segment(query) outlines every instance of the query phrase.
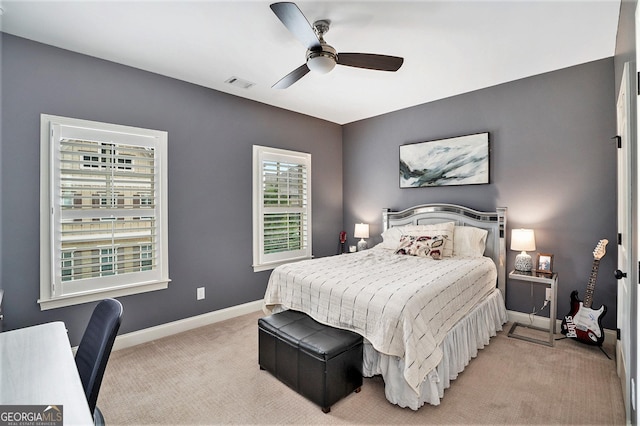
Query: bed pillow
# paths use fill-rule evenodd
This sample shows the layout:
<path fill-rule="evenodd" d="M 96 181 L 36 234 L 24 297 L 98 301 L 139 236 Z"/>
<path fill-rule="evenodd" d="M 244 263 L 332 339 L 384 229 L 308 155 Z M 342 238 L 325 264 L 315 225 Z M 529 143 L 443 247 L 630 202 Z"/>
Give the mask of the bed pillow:
<path fill-rule="evenodd" d="M 445 245 L 442 254 L 443 257 L 450 257 L 453 255 L 454 241 L 454 230 L 455 222 L 443 222 L 443 223 L 419 225 L 406 225 L 389 228 L 382 233 L 383 241 L 379 247 L 396 250 L 400 244 L 400 240 L 403 235 L 422 236 L 428 235 L 433 236 L 439 235 L 445 237 Z"/>
<path fill-rule="evenodd" d="M 401 236 L 403 235 L 402 230 L 403 227 L 394 227 L 388 229 L 384 231 L 381 235 L 383 239 L 383 242 L 379 244 L 379 247 L 395 250 L 399 245 Z"/>
<path fill-rule="evenodd" d="M 455 226 L 454 233 L 453 256 L 464 257 L 482 257 L 484 254 L 488 232 L 487 230 L 469 226 Z"/>
<path fill-rule="evenodd" d="M 446 239 L 444 236 L 438 235 L 433 236 L 427 235 L 420 236 L 408 235 L 402 235 L 400 241 L 399 245 L 394 254 L 417 256 L 420 257 L 429 257 L 438 260 L 442 259 L 442 255 Z"/>

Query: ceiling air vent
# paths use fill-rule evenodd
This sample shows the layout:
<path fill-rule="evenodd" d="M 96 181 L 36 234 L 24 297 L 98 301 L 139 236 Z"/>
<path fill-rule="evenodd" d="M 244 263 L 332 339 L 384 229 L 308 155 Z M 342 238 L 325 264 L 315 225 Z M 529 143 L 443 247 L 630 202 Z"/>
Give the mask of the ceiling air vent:
<path fill-rule="evenodd" d="M 232 77 L 225 81 L 225 83 L 244 89 L 248 89 L 255 85 L 255 83 L 250 82 L 246 80 L 241 79 L 237 77 Z"/>

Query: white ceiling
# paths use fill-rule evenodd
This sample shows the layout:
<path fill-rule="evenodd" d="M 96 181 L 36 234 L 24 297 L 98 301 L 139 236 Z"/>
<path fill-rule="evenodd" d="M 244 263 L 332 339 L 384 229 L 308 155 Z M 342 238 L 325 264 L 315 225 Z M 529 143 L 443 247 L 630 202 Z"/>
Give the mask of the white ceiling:
<path fill-rule="evenodd" d="M 270 1 L 114 1 L 0 0 L 2 10 L 2 31 L 55 46 L 138 68 L 341 124 L 347 123 L 466 92 L 614 55 L 620 0 L 444 1 L 296 1 L 297 5 L 311 23 L 320 18 L 333 22 L 325 40 L 340 52 L 375 53 L 405 57 L 404 63 L 397 73 L 338 66 L 327 75 L 309 74 L 288 89 L 277 90 L 270 87 L 281 78 L 305 62 L 305 48 L 288 31 L 269 8 Z M 250 89 L 243 89 L 224 83 L 232 76 L 255 83 Z"/>

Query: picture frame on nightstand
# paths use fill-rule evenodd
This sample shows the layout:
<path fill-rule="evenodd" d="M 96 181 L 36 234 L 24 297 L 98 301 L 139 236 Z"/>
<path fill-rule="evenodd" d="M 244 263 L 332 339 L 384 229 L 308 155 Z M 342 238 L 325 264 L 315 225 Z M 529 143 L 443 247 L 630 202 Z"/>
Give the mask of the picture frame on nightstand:
<path fill-rule="evenodd" d="M 535 272 L 540 273 L 547 275 L 551 275 L 553 272 L 553 254 L 545 253 L 537 253 L 536 260 L 535 268 Z"/>

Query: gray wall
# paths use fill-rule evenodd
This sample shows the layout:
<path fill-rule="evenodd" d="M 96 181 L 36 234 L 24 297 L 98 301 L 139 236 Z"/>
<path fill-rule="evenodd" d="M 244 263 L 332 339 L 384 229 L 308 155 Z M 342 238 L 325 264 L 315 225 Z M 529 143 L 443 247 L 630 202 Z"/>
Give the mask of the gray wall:
<path fill-rule="evenodd" d="M 77 342 L 94 304 L 89 304 L 41 312 L 38 305 L 39 207 L 39 114 L 45 113 L 169 131 L 169 239 L 171 284 L 167 290 L 122 298 L 126 314 L 122 329 L 124 333 L 262 298 L 269 272 L 251 272 L 251 145 L 261 144 L 313 153 L 313 185 L 314 255 L 321 256 L 335 253 L 338 233 L 344 226 L 351 238 L 354 222 L 371 222 L 372 243 L 379 242 L 381 208 L 388 207 L 399 209 L 425 202 L 454 202 L 485 210 L 506 205 L 509 209 L 509 227 L 535 227 L 539 251 L 554 253 L 554 268 L 560 275 L 558 316 L 568 310 L 570 290 L 577 289 L 583 295 L 591 265 L 591 253 L 599 238 L 615 241 L 615 150 L 610 139 L 615 133 L 615 83 L 613 59 L 607 59 L 474 92 L 346 125 L 340 126 L 146 72 L 43 45 L 5 34 L 2 43 L 2 94 L 0 239 L 0 287 L 5 289 L 5 330 L 58 319 L 67 322 L 73 344 Z M 398 189 L 398 145 L 489 130 L 491 137 L 491 185 L 447 188 Z M 615 284 L 610 275 L 615 266 L 615 250 L 609 250 L 602 263 L 594 302 L 610 307 L 603 325 L 615 329 Z M 507 308 L 527 312 L 532 308 L 528 285 L 515 282 L 508 285 Z M 207 299 L 196 302 L 195 295 L 198 286 L 206 286 Z M 508 265 L 511 269 L 516 252 L 508 251 Z M 539 305 L 543 295 L 536 293 L 533 304 Z"/>
<path fill-rule="evenodd" d="M 69 330 L 72 344 L 78 343 L 94 304 L 81 305 L 41 312 L 36 301 L 39 296 L 39 114 L 44 113 L 168 131 L 169 209 L 169 269 L 172 282 L 167 290 L 120 298 L 125 310 L 121 333 L 128 332 L 260 299 L 266 288 L 268 272 L 254 273 L 252 269 L 252 227 L 251 180 L 252 144 L 258 144 L 312 153 L 313 229 L 313 251 L 316 256 L 334 254 L 342 224 L 342 132 L 338 125 L 157 75 L 4 34 L 2 38 L 2 110 L 1 171 L 0 176 L 2 200 L 0 214 L 1 244 L 0 287 L 5 289 L 4 328 L 9 329 L 55 320 L 64 320 Z M 206 287 L 206 300 L 196 301 L 196 289 L 199 285 Z"/>
<path fill-rule="evenodd" d="M 559 273 L 558 300 L 558 318 L 569 312 L 569 293 L 576 288 L 582 298 L 591 270 L 594 247 L 600 239 L 607 238 L 611 243 L 601 264 L 593 305 L 605 304 L 609 309 L 602 323 L 607 328 L 616 329 L 616 283 L 612 276 L 616 263 L 616 148 L 610 138 L 616 134 L 613 57 L 445 99 L 343 126 L 344 221 L 346 229 L 352 230 L 355 222 L 363 221 L 371 223 L 371 244 L 381 241 L 381 208 L 403 209 L 416 204 L 438 202 L 463 204 L 480 210 L 491 210 L 498 206 L 508 207 L 508 228 L 535 228 L 537 251 L 554 254 L 554 270 Z M 452 187 L 399 189 L 399 145 L 486 131 L 490 132 L 490 184 Z M 536 292 L 531 300 L 529 284 L 514 280 L 507 285 L 507 309 L 528 312 L 544 300 L 544 292 Z M 507 268 L 512 269 L 516 253 L 507 249 Z"/>

